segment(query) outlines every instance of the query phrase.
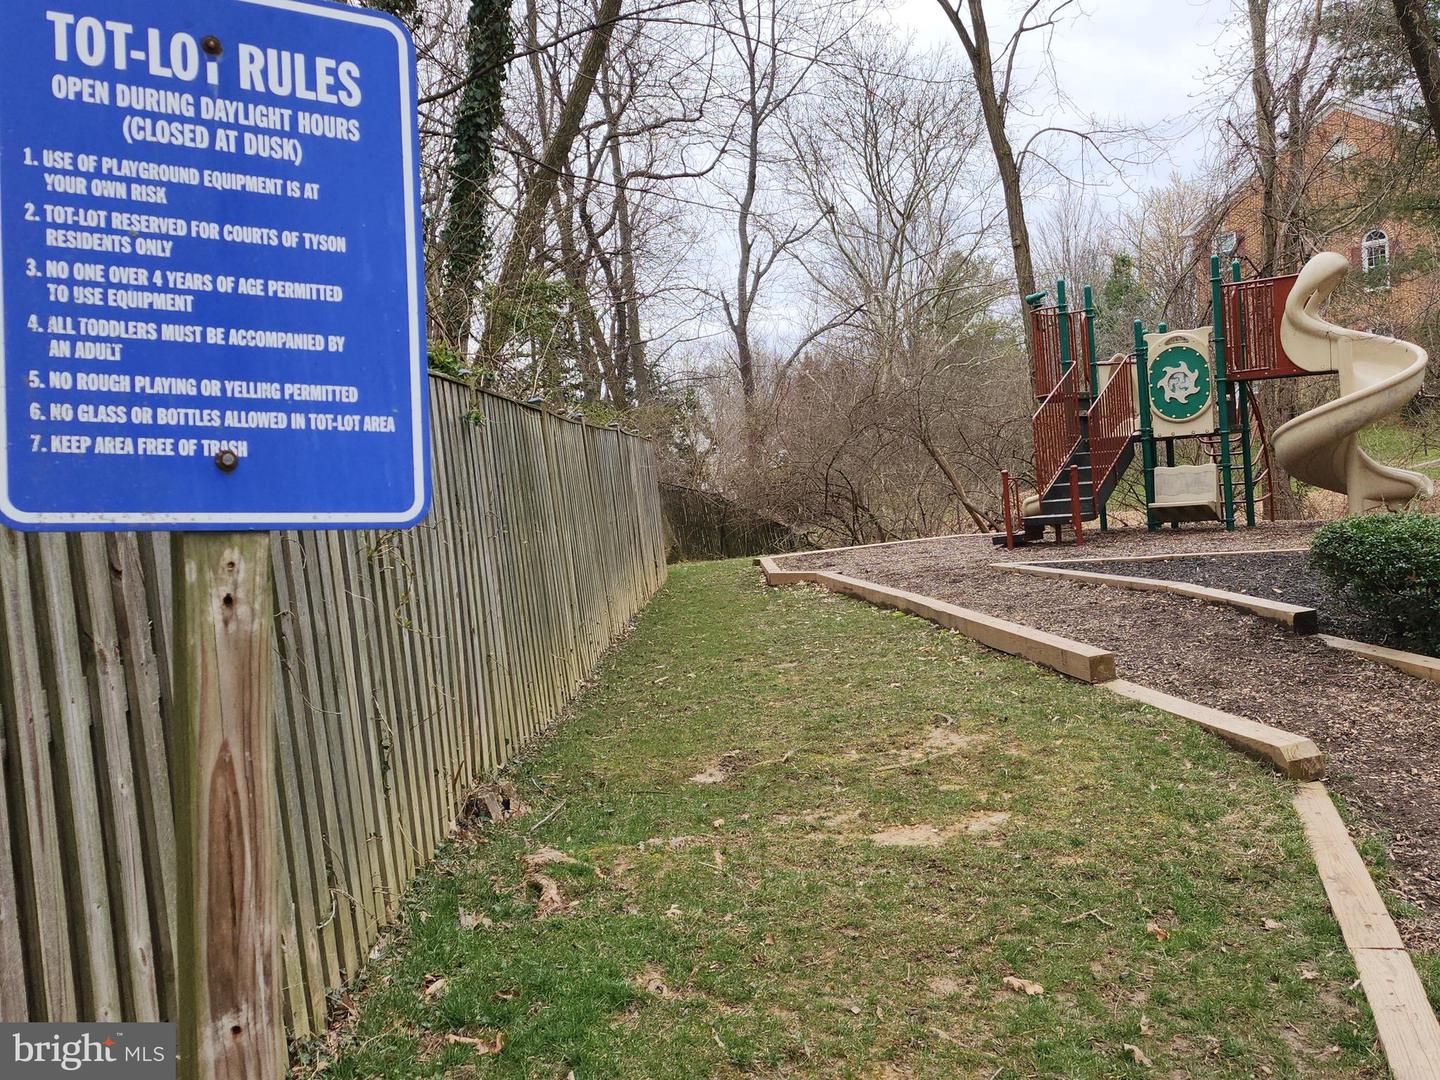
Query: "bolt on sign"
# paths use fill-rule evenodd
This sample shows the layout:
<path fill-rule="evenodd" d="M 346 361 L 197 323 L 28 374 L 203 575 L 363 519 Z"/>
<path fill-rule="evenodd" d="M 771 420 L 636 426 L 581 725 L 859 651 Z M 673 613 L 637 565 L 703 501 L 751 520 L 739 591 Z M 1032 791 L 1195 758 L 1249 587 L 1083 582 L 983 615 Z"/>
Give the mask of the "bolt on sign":
<path fill-rule="evenodd" d="M 428 408 L 413 45 L 401 24 L 375 12 L 296 0 L 5 0 L 0 13 L 0 286 L 0 519 L 21 529 L 222 529 L 402 527 L 423 519 L 429 498 Z"/>

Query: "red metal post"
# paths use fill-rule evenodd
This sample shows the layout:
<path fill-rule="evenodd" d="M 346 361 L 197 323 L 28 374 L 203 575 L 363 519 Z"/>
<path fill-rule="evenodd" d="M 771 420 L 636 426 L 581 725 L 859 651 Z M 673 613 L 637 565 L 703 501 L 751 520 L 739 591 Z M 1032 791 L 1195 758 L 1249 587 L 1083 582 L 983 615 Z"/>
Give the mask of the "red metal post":
<path fill-rule="evenodd" d="M 1079 490 L 1078 465 L 1070 465 L 1070 489 L 1072 516 L 1072 527 L 1077 547 L 1084 544 L 1083 529 L 1081 518 L 1081 504 Z"/>
<path fill-rule="evenodd" d="M 1001 476 L 1002 482 L 1002 501 L 1004 509 L 1004 519 L 1006 534 L 1006 549 L 1014 549 L 1014 528 L 1011 509 L 1011 482 L 1008 470 L 1002 470 Z"/>

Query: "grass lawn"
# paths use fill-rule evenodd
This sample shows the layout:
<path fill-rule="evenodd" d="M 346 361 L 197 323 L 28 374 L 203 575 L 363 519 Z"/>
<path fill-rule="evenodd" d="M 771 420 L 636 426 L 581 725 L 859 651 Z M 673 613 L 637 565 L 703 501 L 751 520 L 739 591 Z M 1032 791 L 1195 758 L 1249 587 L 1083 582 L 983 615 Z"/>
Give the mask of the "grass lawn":
<path fill-rule="evenodd" d="M 1411 467 L 1418 464 L 1424 464 L 1420 471 L 1435 479 L 1440 479 L 1440 463 L 1426 464 L 1440 458 L 1440 446 L 1426 438 L 1425 432 L 1417 425 L 1393 419 L 1361 430 L 1359 437 L 1361 447 L 1379 461 L 1402 467 Z"/>
<path fill-rule="evenodd" d="M 768 590 L 748 564 L 682 565 L 552 739 L 510 772 L 531 812 L 450 845 L 410 891 L 402 919 L 353 993 L 337 1047 L 299 1047 L 302 1065 L 323 1063 L 324 1078 L 457 1078 L 938 1077 L 1383 1077 L 1372 1026 L 1290 803 L 1290 785 L 1193 727 L 977 647 L 919 620 L 808 589 Z M 526 883 L 525 856 L 560 897 Z M 543 848 L 576 860 L 536 865 Z"/>

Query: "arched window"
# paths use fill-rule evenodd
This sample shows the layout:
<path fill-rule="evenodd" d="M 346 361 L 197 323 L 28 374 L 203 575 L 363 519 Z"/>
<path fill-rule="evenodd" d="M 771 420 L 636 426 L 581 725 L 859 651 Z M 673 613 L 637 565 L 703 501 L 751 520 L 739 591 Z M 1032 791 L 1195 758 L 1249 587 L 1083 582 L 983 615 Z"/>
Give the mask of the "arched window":
<path fill-rule="evenodd" d="M 1364 272 L 1370 272 L 1387 268 L 1389 261 L 1389 238 L 1382 229 L 1372 229 L 1364 235 L 1361 250 L 1362 261 L 1361 265 Z"/>

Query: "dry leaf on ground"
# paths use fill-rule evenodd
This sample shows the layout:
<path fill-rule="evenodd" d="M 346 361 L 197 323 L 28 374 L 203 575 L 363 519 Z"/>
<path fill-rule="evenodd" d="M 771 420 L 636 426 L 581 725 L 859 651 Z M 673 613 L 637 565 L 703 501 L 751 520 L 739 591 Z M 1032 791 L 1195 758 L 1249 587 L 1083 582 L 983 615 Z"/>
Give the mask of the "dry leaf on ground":
<path fill-rule="evenodd" d="M 586 865 L 571 856 L 552 847 L 545 846 L 532 853 L 527 854 L 523 858 L 524 865 L 527 872 L 534 872 L 544 867 L 552 865 Z"/>
<path fill-rule="evenodd" d="M 486 1055 L 495 1055 L 501 1053 L 505 1044 L 505 1032 L 497 1031 L 492 1038 L 477 1038 L 450 1033 L 445 1036 L 446 1042 L 471 1047 L 477 1054 Z"/>
<path fill-rule="evenodd" d="M 479 928 L 488 929 L 493 928 L 493 921 L 487 916 L 461 907 L 458 911 L 458 924 L 463 929 L 470 930 Z"/>
<path fill-rule="evenodd" d="M 1018 993 L 1022 993 L 1028 996 L 1039 996 L 1045 993 L 1044 987 L 1040 984 L 1017 976 L 1004 976 L 1003 983 L 1006 987 Z"/>
<path fill-rule="evenodd" d="M 538 919 L 545 918 L 563 911 L 567 906 L 557 882 L 545 875 L 533 874 L 526 878 L 527 885 L 536 889 L 538 893 L 535 916 Z"/>
<path fill-rule="evenodd" d="M 522 860 L 525 872 L 526 887 L 535 889 L 538 895 L 535 915 L 538 920 L 566 910 L 567 905 L 558 883 L 552 878 L 540 872 L 543 868 L 554 865 L 587 865 L 554 848 L 546 846 L 524 856 Z"/>
<path fill-rule="evenodd" d="M 1130 1056 L 1135 1063 L 1145 1068 L 1149 1068 L 1153 1067 L 1153 1063 L 1143 1051 L 1135 1044 L 1123 1044 L 1123 1048 Z"/>

